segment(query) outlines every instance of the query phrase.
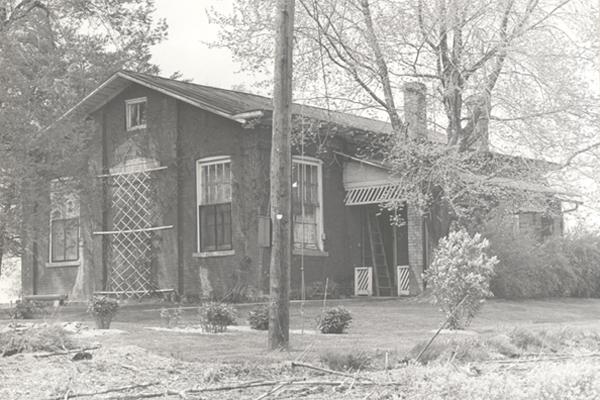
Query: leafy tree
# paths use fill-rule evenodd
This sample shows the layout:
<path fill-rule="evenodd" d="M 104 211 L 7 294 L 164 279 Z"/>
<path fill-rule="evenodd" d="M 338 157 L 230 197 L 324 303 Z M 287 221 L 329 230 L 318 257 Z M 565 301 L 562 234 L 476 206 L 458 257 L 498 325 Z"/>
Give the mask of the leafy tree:
<path fill-rule="evenodd" d="M 86 124 L 76 125 L 68 121 L 54 122 L 70 107 L 112 73 L 123 68 L 146 72 L 158 72 L 157 67 L 150 62 L 150 47 L 166 37 L 166 21 L 153 19 L 154 0 L 123 0 L 119 1 L 91 0 L 0 0 L 0 172 L 0 262 L 4 254 L 18 255 L 21 251 L 21 236 L 28 234 L 22 218 L 30 218 L 35 208 L 38 181 L 61 176 L 72 176 L 79 181 L 86 172 L 85 165 L 90 129 Z M 23 214 L 23 204 L 32 200 L 27 215 Z"/>
<path fill-rule="evenodd" d="M 395 134 L 378 142 L 376 148 L 363 149 L 365 153 L 391 165 L 402 192 L 400 197 L 427 212 L 440 200 L 449 206 L 449 212 L 468 219 L 476 207 L 490 208 L 498 202 L 546 204 L 547 192 L 506 185 L 506 178 L 538 182 L 550 166 L 523 158 L 519 162 L 488 154 L 488 147 L 505 153 L 549 159 L 565 165 L 573 165 L 584 152 L 594 151 L 600 144 L 595 136 L 599 120 L 597 89 L 590 85 L 597 73 L 598 25 L 597 4 L 590 0 L 436 0 L 301 0 L 297 11 L 295 76 L 297 98 L 328 107 L 362 113 L 369 116 L 384 116 L 390 121 Z M 259 75 L 269 73 L 272 37 L 272 1 L 236 0 L 233 14 L 211 11 L 212 21 L 221 26 L 221 36 L 215 45 L 230 48 L 242 67 Z M 416 80 L 428 86 L 428 130 L 443 134 L 439 144 L 407 137 L 412 128 L 400 114 L 401 89 L 406 82 Z M 387 205 L 393 209 L 403 205 L 399 203 Z"/>

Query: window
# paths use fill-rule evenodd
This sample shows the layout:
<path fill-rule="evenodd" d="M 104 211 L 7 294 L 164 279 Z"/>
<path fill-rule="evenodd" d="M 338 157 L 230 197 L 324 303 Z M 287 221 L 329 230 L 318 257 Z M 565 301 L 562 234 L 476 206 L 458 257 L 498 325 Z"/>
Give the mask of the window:
<path fill-rule="evenodd" d="M 144 96 L 144 98 L 132 99 L 126 101 L 126 127 L 127 131 L 139 129 L 146 128 L 146 108 L 147 100 Z"/>
<path fill-rule="evenodd" d="M 302 249 L 323 250 L 322 238 L 323 234 L 322 211 L 322 186 L 321 163 L 319 160 L 302 157 L 294 157 L 292 165 L 292 203 L 294 248 Z"/>
<path fill-rule="evenodd" d="M 51 182 L 51 207 L 50 218 L 49 259 L 50 263 L 55 263 L 74 262 L 79 260 L 79 199 L 72 189 L 69 181 L 63 181 L 55 180 Z"/>
<path fill-rule="evenodd" d="M 198 252 L 210 252 L 228 250 L 232 250 L 231 201 L 232 197 L 231 182 L 231 162 L 229 157 L 218 157 L 197 161 L 197 195 L 198 217 Z"/>
<path fill-rule="evenodd" d="M 529 236 L 540 242 L 541 242 L 555 235 L 555 224 L 554 226 L 555 219 L 551 214 L 547 214 L 540 212 L 526 211 L 514 215 L 514 221 L 515 221 L 513 230 L 515 235 L 524 235 Z"/>

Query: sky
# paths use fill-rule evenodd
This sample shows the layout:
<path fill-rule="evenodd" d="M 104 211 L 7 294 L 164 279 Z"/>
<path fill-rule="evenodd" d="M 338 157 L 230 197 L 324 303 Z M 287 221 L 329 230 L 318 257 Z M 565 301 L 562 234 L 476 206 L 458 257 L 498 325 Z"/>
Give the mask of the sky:
<path fill-rule="evenodd" d="M 169 26 L 168 38 L 163 42 L 152 49 L 153 61 L 161 67 L 161 75 L 168 76 L 177 71 L 181 72 L 186 79 L 192 79 L 196 83 L 225 88 L 229 88 L 233 85 L 243 83 L 245 76 L 235 73 L 239 69 L 233 61 L 231 53 L 225 49 L 210 48 L 207 44 L 217 38 L 218 27 L 208 23 L 206 9 L 213 7 L 219 10 L 230 10 L 232 6 L 232 0 L 156 0 L 157 16 L 166 19 Z"/>

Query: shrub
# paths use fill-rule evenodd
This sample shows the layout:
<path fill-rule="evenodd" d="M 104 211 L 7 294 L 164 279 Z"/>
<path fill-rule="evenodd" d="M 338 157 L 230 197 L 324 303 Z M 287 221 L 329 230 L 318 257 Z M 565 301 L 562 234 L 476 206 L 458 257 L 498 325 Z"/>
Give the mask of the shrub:
<path fill-rule="evenodd" d="M 181 323 L 183 310 L 180 308 L 173 309 L 169 309 L 163 308 L 160 312 L 160 317 L 163 322 L 167 328 L 172 328 L 177 326 Z"/>
<path fill-rule="evenodd" d="M 249 312 L 248 321 L 252 329 L 261 330 L 267 330 L 269 325 L 269 309 L 268 305 L 264 304 L 256 307 Z"/>
<path fill-rule="evenodd" d="M 228 325 L 233 325 L 235 322 L 236 310 L 230 305 L 223 303 L 211 302 L 202 305 L 199 309 L 200 323 L 204 331 L 210 333 L 220 333 L 226 331 Z"/>
<path fill-rule="evenodd" d="M 318 328 L 321 333 L 328 334 L 339 334 L 343 333 L 347 329 L 351 322 L 352 318 L 351 314 L 347 309 L 342 306 L 338 306 L 326 310 L 321 317 L 318 322 Z"/>
<path fill-rule="evenodd" d="M 486 236 L 490 239 L 491 251 L 500 259 L 490 286 L 494 296 L 507 299 L 528 298 L 540 298 L 564 296 L 589 297 L 600 297 L 600 237 L 587 233 L 564 237 L 553 238 L 541 244 L 526 235 L 514 235 L 509 227 L 498 224 L 490 224 L 487 228 Z"/>
<path fill-rule="evenodd" d="M 39 315 L 43 315 L 47 314 L 47 309 L 46 305 L 40 302 L 32 301 L 25 301 L 17 300 L 14 307 L 9 310 L 8 314 L 11 319 L 33 319 Z"/>
<path fill-rule="evenodd" d="M 330 369 L 338 371 L 355 371 L 367 369 L 372 365 L 372 358 L 367 354 L 363 352 L 336 352 L 328 351 L 320 356 L 320 362 Z"/>
<path fill-rule="evenodd" d="M 118 301 L 114 299 L 109 298 L 105 296 L 94 296 L 89 300 L 88 305 L 88 312 L 93 315 L 96 321 L 97 327 L 100 329 L 108 329 L 113 318 L 118 311 L 119 307 Z"/>
<path fill-rule="evenodd" d="M 490 280 L 494 272 L 494 267 L 498 262 L 496 258 L 488 256 L 486 252 L 489 245 L 488 241 L 479 234 L 471 235 L 466 230 L 462 229 L 451 233 L 445 238 L 441 239 L 439 245 L 434 254 L 433 262 L 425 275 L 433 290 L 433 294 L 437 303 L 449 319 L 448 323 L 449 329 L 461 329 L 466 327 L 479 310 L 485 298 L 492 295 L 489 289 Z M 461 301 L 463 301 L 460 309 L 454 311 Z"/>

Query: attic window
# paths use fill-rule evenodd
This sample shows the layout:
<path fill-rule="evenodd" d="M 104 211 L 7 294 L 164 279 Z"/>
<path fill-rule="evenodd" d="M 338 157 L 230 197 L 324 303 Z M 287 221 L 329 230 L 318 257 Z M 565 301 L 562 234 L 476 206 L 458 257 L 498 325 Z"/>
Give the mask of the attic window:
<path fill-rule="evenodd" d="M 127 131 L 146 128 L 146 109 L 147 99 L 144 97 L 134 99 L 126 100 L 126 127 Z"/>

